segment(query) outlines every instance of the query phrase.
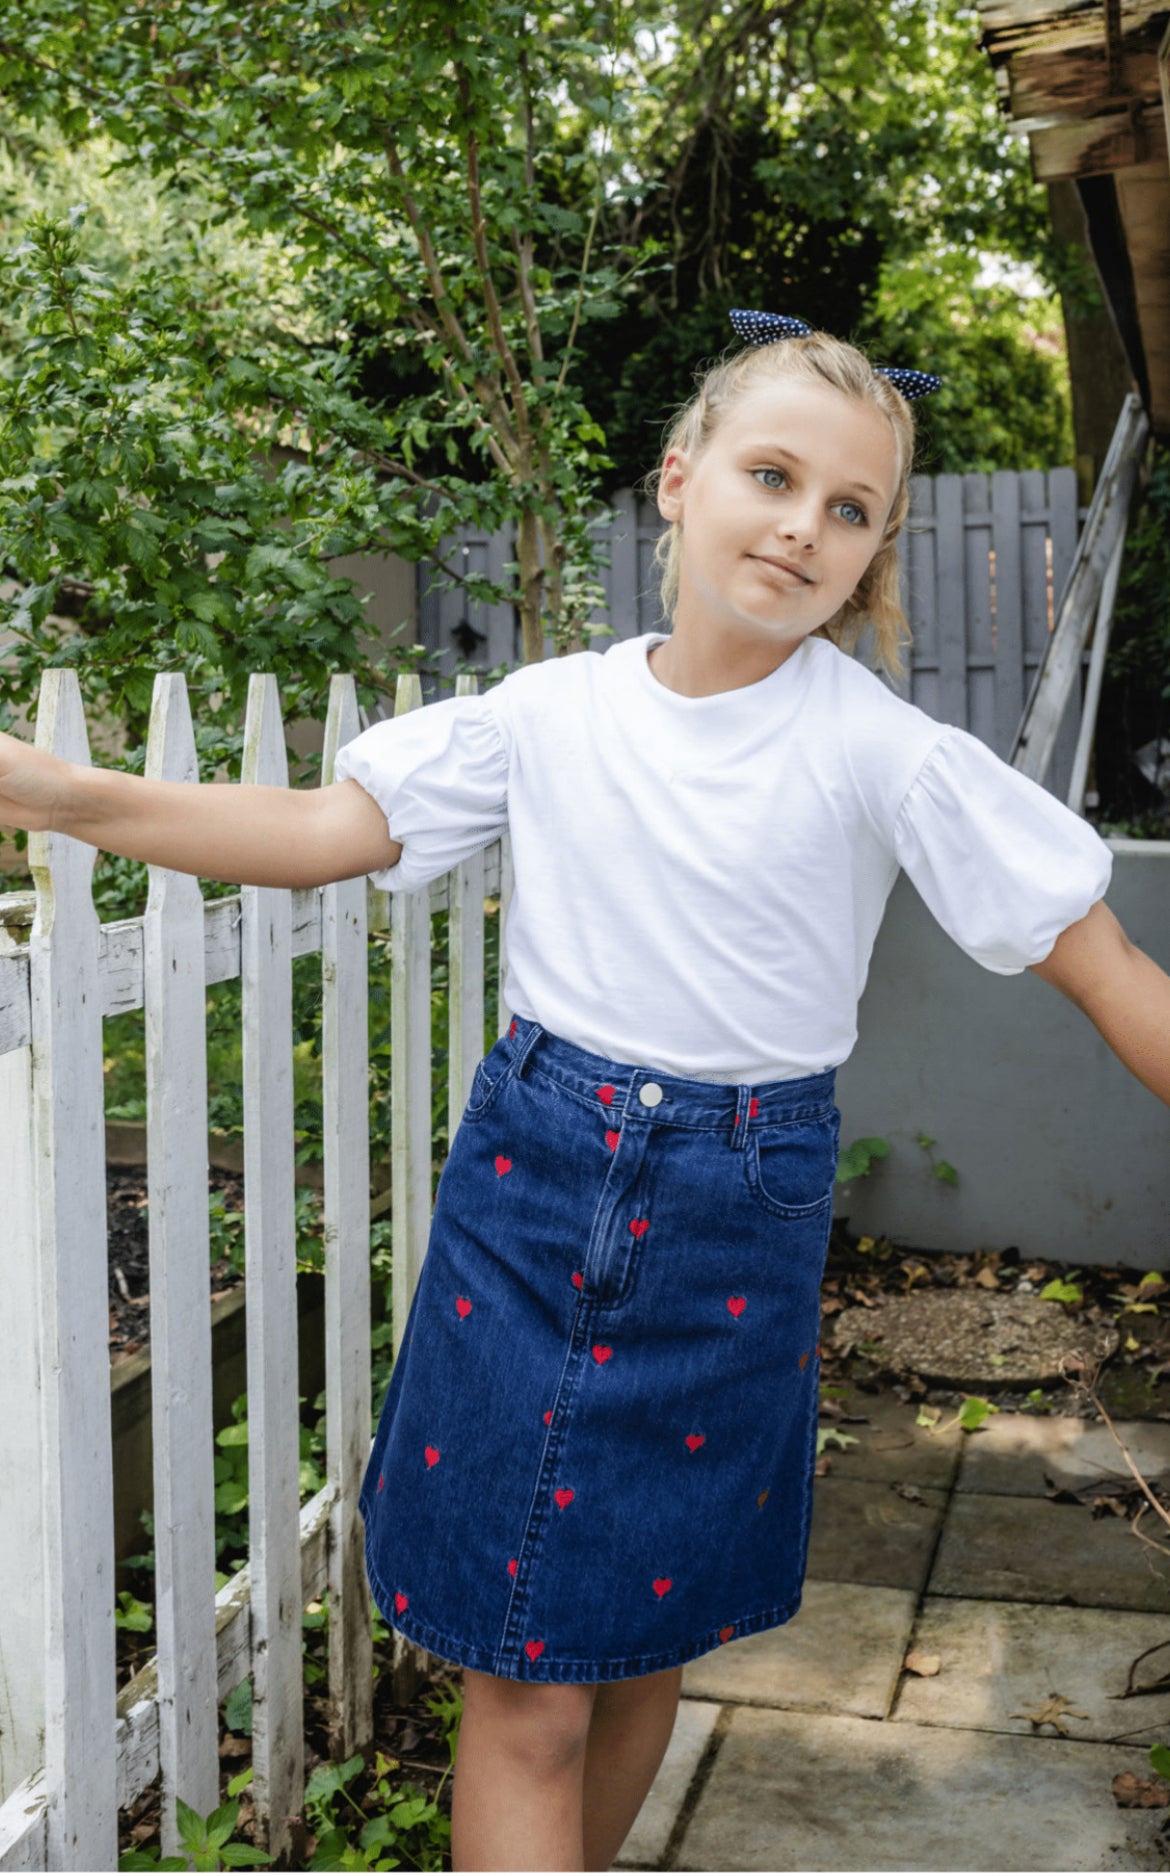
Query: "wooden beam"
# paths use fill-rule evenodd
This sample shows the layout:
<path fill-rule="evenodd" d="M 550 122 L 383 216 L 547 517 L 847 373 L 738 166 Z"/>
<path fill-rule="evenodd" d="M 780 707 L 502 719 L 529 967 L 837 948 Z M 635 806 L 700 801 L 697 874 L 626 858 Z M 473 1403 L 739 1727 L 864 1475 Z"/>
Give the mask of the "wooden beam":
<path fill-rule="evenodd" d="M 1149 424 L 1137 394 L 1129 395 L 1123 407 L 1060 604 L 1057 618 L 1018 730 L 1010 759 L 1012 766 L 1042 785 L 1047 775 L 1073 687 L 1079 676 L 1087 635 L 1096 618 L 1106 574 L 1120 538 L 1124 537 L 1140 460 L 1149 432 Z"/>
<path fill-rule="evenodd" d="M 1149 104 L 1132 113 L 1125 109 L 1083 121 L 1072 121 L 1030 134 L 1033 177 L 1039 183 L 1108 173 L 1141 163 L 1167 161 L 1167 133 L 1161 105 Z"/>

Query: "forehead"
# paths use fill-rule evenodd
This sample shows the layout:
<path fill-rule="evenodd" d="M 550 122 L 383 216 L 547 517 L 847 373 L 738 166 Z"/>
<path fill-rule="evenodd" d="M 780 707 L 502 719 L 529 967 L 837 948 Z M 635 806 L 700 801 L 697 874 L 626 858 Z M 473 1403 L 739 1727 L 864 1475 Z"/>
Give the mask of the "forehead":
<path fill-rule="evenodd" d="M 847 395 L 830 385 L 788 376 L 746 388 L 725 413 L 712 440 L 735 453 L 784 449 L 829 476 L 863 476 L 892 498 L 897 477 L 898 450 L 892 423 L 878 406 Z"/>

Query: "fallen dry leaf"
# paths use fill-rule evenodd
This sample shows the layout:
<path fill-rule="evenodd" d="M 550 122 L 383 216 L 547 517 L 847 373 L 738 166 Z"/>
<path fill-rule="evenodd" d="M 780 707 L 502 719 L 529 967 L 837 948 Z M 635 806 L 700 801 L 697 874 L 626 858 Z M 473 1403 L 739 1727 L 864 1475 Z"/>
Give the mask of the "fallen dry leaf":
<path fill-rule="evenodd" d="M 1140 1778 L 1129 1770 L 1115 1775 L 1111 1785 L 1112 1794 L 1118 1806 L 1124 1808 L 1160 1808 L 1170 1805 L 1170 1784 L 1158 1777 Z"/>
<path fill-rule="evenodd" d="M 922 1677 L 935 1676 L 941 1671 L 941 1654 L 929 1654 L 917 1651 L 911 1651 L 905 1657 L 903 1665 L 905 1670 Z"/>
<path fill-rule="evenodd" d="M 997 1276 L 993 1270 L 985 1266 L 976 1272 L 973 1279 L 974 1283 L 989 1290 L 997 1290 L 999 1286 Z"/>
<path fill-rule="evenodd" d="M 1022 1717 L 1028 1719 L 1035 1728 L 1046 1723 L 1052 1724 L 1062 1736 L 1070 1737 L 1062 1716 L 1066 1713 L 1074 1717 L 1089 1718 L 1087 1714 L 1071 1707 L 1066 1697 L 1058 1694 L 1051 1694 L 1034 1708 L 1012 1713 L 1007 1717 Z"/>

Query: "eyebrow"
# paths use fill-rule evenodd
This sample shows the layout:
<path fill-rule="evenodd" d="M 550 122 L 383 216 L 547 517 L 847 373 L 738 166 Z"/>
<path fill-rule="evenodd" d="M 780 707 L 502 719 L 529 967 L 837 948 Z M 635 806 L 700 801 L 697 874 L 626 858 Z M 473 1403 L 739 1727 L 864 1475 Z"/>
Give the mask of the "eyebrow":
<path fill-rule="evenodd" d="M 758 452 L 766 451 L 783 457 L 798 466 L 807 466 L 805 460 L 788 450 L 774 444 L 770 443 L 754 446 Z M 851 480 L 849 486 L 873 496 L 877 501 L 887 499 L 880 491 L 858 480 Z"/>

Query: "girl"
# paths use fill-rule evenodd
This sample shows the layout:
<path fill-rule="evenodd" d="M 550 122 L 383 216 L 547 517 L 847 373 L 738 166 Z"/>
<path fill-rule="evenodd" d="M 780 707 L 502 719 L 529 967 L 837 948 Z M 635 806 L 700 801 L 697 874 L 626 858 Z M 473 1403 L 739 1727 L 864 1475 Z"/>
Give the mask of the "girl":
<path fill-rule="evenodd" d="M 509 827 L 515 865 L 505 998 L 516 1015 L 480 1065 L 438 1189 L 431 1240 L 362 1486 L 368 1572 L 376 1602 L 392 1625 L 464 1672 L 465 1702 L 453 1799 L 455 1869 L 606 1870 L 617 1854 L 665 1753 L 687 1659 L 790 1619 L 799 1608 L 809 1533 L 818 1397 L 818 1318 L 838 1146 L 835 1069 L 849 1054 L 872 945 L 900 865 L 955 942 L 993 972 L 1035 971 L 1076 1001 L 1139 1080 L 1170 1103 L 1170 978 L 1128 940 L 1104 900 L 1112 854 L 1091 827 L 965 732 L 930 719 L 846 654 L 867 618 L 886 668 L 900 671 L 895 540 L 906 516 L 914 430 L 907 400 L 938 381 L 874 368 L 856 349 L 786 320 L 738 315 L 747 347 L 709 373 L 671 431 L 658 479 L 666 605 L 674 628 L 513 671 L 494 689 L 373 725 L 340 754 L 335 784 L 317 791 L 164 783 L 66 764 L 0 735 L 0 825 L 60 829 L 107 850 L 225 881 L 302 887 L 368 873 L 387 890 L 415 890 Z"/>

